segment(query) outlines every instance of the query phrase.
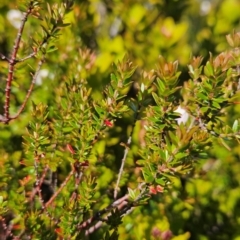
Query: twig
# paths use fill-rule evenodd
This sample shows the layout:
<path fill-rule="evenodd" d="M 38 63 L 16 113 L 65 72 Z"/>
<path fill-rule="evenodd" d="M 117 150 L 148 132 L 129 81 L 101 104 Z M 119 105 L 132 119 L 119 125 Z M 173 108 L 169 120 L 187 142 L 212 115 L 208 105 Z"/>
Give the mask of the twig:
<path fill-rule="evenodd" d="M 126 213 L 128 210 L 132 208 L 131 203 L 130 205 L 128 201 L 124 201 L 118 206 L 117 207 L 119 210 L 122 209 L 121 213 L 122 213 L 121 215 Z M 92 233 L 99 228 L 100 228 L 103 223 L 103 221 L 98 221 L 95 225 L 91 227 L 87 230 L 86 229 L 85 236 L 87 236 Z M 105 220 L 107 220 L 108 217 L 112 215 L 111 212 L 106 216 Z"/>
<path fill-rule="evenodd" d="M 92 233 L 96 230 L 101 227 L 101 226 L 107 218 L 107 217 L 111 216 L 111 212 L 110 211 L 115 208 L 117 208 L 122 211 L 120 211 L 122 216 L 129 214 L 134 208 L 136 205 L 135 203 L 140 200 L 142 196 L 145 192 L 142 188 L 142 187 L 144 184 L 145 183 L 141 183 L 138 187 L 138 189 L 142 190 L 141 193 L 138 196 L 134 201 L 134 202 L 128 202 L 129 194 L 127 194 L 121 198 L 115 201 L 110 205 L 104 209 L 98 212 L 91 218 L 79 225 L 78 228 L 79 230 L 82 229 L 86 228 L 94 222 L 94 221 L 99 220 L 98 222 L 88 229 L 86 230 L 85 234 L 86 236 Z M 103 220 L 102 216 L 106 213 L 108 213 L 106 217 Z"/>
<path fill-rule="evenodd" d="M 1 53 L 0 52 L 0 56 L 2 60 L 2 61 L 6 61 L 9 62 L 10 61 L 6 56 Z"/>
<path fill-rule="evenodd" d="M 44 206 L 44 208 L 47 208 L 59 194 L 62 190 L 67 184 L 68 182 L 74 174 L 75 172 L 74 167 L 72 170 L 66 178 L 59 188 L 53 195 L 50 199 Z"/>
<path fill-rule="evenodd" d="M 79 224 L 77 227 L 78 230 L 86 228 L 90 225 L 95 221 L 101 219 L 102 216 L 106 213 L 110 211 L 114 208 L 120 205 L 128 199 L 129 195 L 127 193 L 126 195 L 119 199 L 115 201 L 107 207 L 102 210 L 97 212 L 93 217 L 88 219 L 88 220 L 84 222 Z"/>
<path fill-rule="evenodd" d="M 114 199 L 118 198 L 117 197 L 118 189 L 121 177 L 122 176 L 125 163 L 127 155 L 129 151 L 129 147 L 131 143 L 132 138 L 131 135 L 128 139 L 127 144 L 127 146 L 125 146 L 124 154 L 123 158 L 121 162 L 121 166 L 119 170 L 118 178 L 116 184 L 116 186 L 114 190 Z"/>
<path fill-rule="evenodd" d="M 16 58 L 22 36 L 23 30 L 28 17 L 31 13 L 34 7 L 33 2 L 31 0 L 27 10 L 24 14 L 21 25 L 18 31 L 17 37 L 14 44 L 13 51 L 11 57 L 8 61 L 9 63 L 9 67 L 7 81 L 5 91 L 5 95 L 4 114 L 5 122 L 6 124 L 10 121 L 9 116 L 9 107 L 11 91 L 11 87 L 13 78 L 14 67 L 16 63 Z"/>
<path fill-rule="evenodd" d="M 118 190 L 121 177 L 122 176 L 125 163 L 127 155 L 129 151 L 129 149 L 132 139 L 133 132 L 136 125 L 136 121 L 137 122 L 141 107 L 140 103 L 138 106 L 138 109 L 135 116 L 133 125 L 132 130 L 128 139 L 127 143 L 125 147 L 124 154 L 121 164 L 121 166 L 119 170 L 118 177 L 114 191 L 114 199 L 118 198 L 117 197 Z"/>
<path fill-rule="evenodd" d="M 74 163 L 75 177 L 75 185 L 74 189 L 75 188 L 71 195 L 70 200 L 70 202 L 73 201 L 76 203 L 76 202 L 78 195 L 78 189 L 81 179 L 83 175 L 83 173 L 84 172 L 80 171 L 81 164 L 77 161 Z"/>
<path fill-rule="evenodd" d="M 27 94 L 20 108 L 17 113 L 17 114 L 13 115 L 15 116 L 9 117 L 9 120 L 12 120 L 17 118 L 21 113 L 24 109 L 29 98 L 33 89 L 35 83 L 40 70 L 42 65 L 44 62 L 45 57 L 44 55 L 40 61 L 39 61 L 37 69 L 32 79 L 32 81 L 27 93 Z"/>
<path fill-rule="evenodd" d="M 1 236 L 2 238 L 4 233 L 4 240 L 5 238 L 7 239 L 8 237 L 12 237 L 13 235 L 13 233 L 11 231 L 11 225 L 7 225 L 6 220 L 5 218 L 0 216 L 0 224 L 3 226 L 1 227 L 3 231 L 1 234 L 2 234 Z"/>
<path fill-rule="evenodd" d="M 45 60 L 46 51 L 42 51 L 43 49 L 42 48 L 54 34 L 55 30 L 59 28 L 58 24 L 56 23 L 53 24 L 52 28 L 49 32 L 43 39 L 42 41 L 37 48 L 33 48 L 33 52 L 27 56 L 23 58 L 19 59 L 17 59 L 17 53 L 19 49 L 23 31 L 24 27 L 29 15 L 31 14 L 35 6 L 34 5 L 34 1 L 30 1 L 27 11 L 24 14 L 21 25 L 18 32 L 17 37 L 14 44 L 13 51 L 12 55 L 11 55 L 10 59 L 9 59 L 2 54 L 0 54 L 1 58 L 9 63 L 8 66 L 8 74 L 5 91 L 4 115 L 0 115 L 0 122 L 5 122 L 3 123 L 7 124 L 12 120 L 17 118 L 21 113 L 24 109 L 33 89 L 37 76 L 41 68 L 41 67 Z M 41 59 L 38 63 L 38 65 L 34 75 L 32 78 L 32 81 L 25 98 L 23 103 L 18 111 L 14 116 L 10 116 L 9 112 L 10 106 L 11 87 L 13 78 L 14 70 L 14 68 L 17 63 L 25 61 L 35 56 L 41 50 L 43 54 L 42 58 Z M 61 18 L 61 16 L 58 17 Z"/>
<path fill-rule="evenodd" d="M 23 58 L 15 60 L 17 61 L 15 62 L 22 62 L 27 60 L 33 57 L 37 54 L 37 51 L 35 51 L 33 52 L 27 56 Z"/>
<path fill-rule="evenodd" d="M 42 174 L 40 179 L 37 178 L 36 182 L 36 186 L 33 190 L 29 200 L 29 202 L 33 202 L 32 201 L 35 196 L 37 192 L 40 192 L 40 189 L 42 184 L 44 180 L 46 175 L 49 168 L 50 167 L 46 166 L 45 167 Z"/>
<path fill-rule="evenodd" d="M 240 136 L 240 131 L 237 131 L 239 132 L 224 134 L 219 134 L 219 137 L 223 138 L 227 138 L 230 137 L 228 138 L 236 137 L 237 139 L 237 136 Z"/>

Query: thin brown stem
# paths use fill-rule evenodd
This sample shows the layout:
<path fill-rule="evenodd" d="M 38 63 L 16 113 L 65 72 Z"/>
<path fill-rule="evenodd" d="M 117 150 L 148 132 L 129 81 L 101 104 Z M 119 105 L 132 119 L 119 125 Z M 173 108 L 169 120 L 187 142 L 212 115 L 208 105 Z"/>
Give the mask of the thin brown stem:
<path fill-rule="evenodd" d="M 12 237 L 13 235 L 11 231 L 11 226 L 8 226 L 10 225 L 6 223 L 6 219 L 4 217 L 0 217 L 0 220 L 1 230 L 3 230 L 2 234 L 2 238 L 4 234 L 4 240 L 5 238 L 7 239 L 8 237 Z"/>
<path fill-rule="evenodd" d="M 75 172 L 74 167 L 72 170 L 61 185 L 59 189 L 55 192 L 48 202 L 46 203 L 44 207 L 47 208 L 54 200 L 59 194 L 62 190 L 67 184 L 71 178 L 74 174 Z"/>
<path fill-rule="evenodd" d="M 88 228 L 88 226 L 92 224 L 94 221 L 98 220 L 106 213 L 110 211 L 114 208 L 120 205 L 124 202 L 126 202 L 129 196 L 127 193 L 126 195 L 119 199 L 115 201 L 107 207 L 102 210 L 97 212 L 92 218 L 90 218 L 86 221 L 78 225 L 77 227 L 80 231 L 80 229 Z"/>
<path fill-rule="evenodd" d="M 121 166 L 119 170 L 118 178 L 116 184 L 116 186 L 114 190 L 114 199 L 118 198 L 117 197 L 118 190 L 121 177 L 123 173 L 125 163 L 127 155 L 129 151 L 129 147 L 131 143 L 132 139 L 131 135 L 128 139 L 127 144 L 127 146 L 125 146 L 124 155 L 121 162 Z"/>
<path fill-rule="evenodd" d="M 4 55 L 0 53 L 0 56 L 2 61 L 6 61 L 9 62 L 10 60 Z"/>
<path fill-rule="evenodd" d="M 37 192 L 40 192 L 41 186 L 44 180 L 48 170 L 50 169 L 48 168 L 50 167 L 46 166 L 45 167 L 42 174 L 40 179 L 37 179 L 36 187 L 34 188 L 30 197 L 29 202 L 32 202 Z"/>
<path fill-rule="evenodd" d="M 133 125 L 132 130 L 128 139 L 126 146 L 125 145 L 124 155 L 121 162 L 121 166 L 119 170 L 118 176 L 116 184 L 114 191 L 114 199 L 118 198 L 117 197 L 117 195 L 119 187 L 120 182 L 123 172 L 126 159 L 132 139 L 133 132 L 136 125 L 141 107 L 141 104 L 140 106 L 139 104 L 138 109 L 135 116 Z"/>
<path fill-rule="evenodd" d="M 33 52 L 27 56 L 23 58 L 15 60 L 17 61 L 15 62 L 22 62 L 27 60 L 33 57 L 37 54 L 38 51 L 35 51 Z"/>
<path fill-rule="evenodd" d="M 15 116 L 9 117 L 9 120 L 11 120 L 15 119 L 21 114 L 24 109 L 29 98 L 31 94 L 36 81 L 36 79 L 42 66 L 44 62 L 44 57 L 45 59 L 44 55 L 40 61 L 39 61 L 37 69 L 33 77 L 32 76 L 32 81 L 27 93 L 23 102 L 17 113 L 17 114 L 13 115 Z"/>
<path fill-rule="evenodd" d="M 6 125 L 10 120 L 9 115 L 10 102 L 11 88 L 13 78 L 14 68 L 14 67 L 16 63 L 16 59 L 20 44 L 24 27 L 29 15 L 30 15 L 34 7 L 33 2 L 31 1 L 26 12 L 24 14 L 21 25 L 18 31 L 17 37 L 14 44 L 13 51 L 11 57 L 8 62 L 9 62 L 9 67 L 7 81 L 5 91 L 5 95 L 4 114 L 5 121 Z"/>
<path fill-rule="evenodd" d="M 104 209 L 96 213 L 93 217 L 82 223 L 76 228 L 81 229 L 86 229 L 85 234 L 86 236 L 92 233 L 96 230 L 101 227 L 104 222 L 104 220 L 105 222 L 110 215 L 111 217 L 111 211 L 112 209 L 116 209 L 120 210 L 121 216 L 123 216 L 129 214 L 134 208 L 134 207 L 138 205 L 136 204 L 141 198 L 145 193 L 145 191 L 142 191 L 142 187 L 145 184 L 141 183 L 138 187 L 138 188 L 141 192 L 136 199 L 132 202 L 128 201 L 129 197 L 129 193 L 114 202 Z M 94 225 L 90 227 L 94 222 L 94 221 L 98 221 Z M 107 214 L 103 219 L 103 215 L 106 214 L 107 212 Z"/>
<path fill-rule="evenodd" d="M 85 234 L 86 236 L 92 233 L 101 227 L 103 223 L 103 221 L 98 221 L 98 222 L 87 230 L 86 230 Z M 129 210 L 131 207 L 130 205 L 129 207 L 129 202 L 127 201 L 122 201 L 120 205 L 119 205 L 116 207 L 120 210 L 124 208 L 125 207 L 127 208 L 122 212 L 123 214 L 127 211 L 125 210 Z M 108 213 L 105 219 L 106 221 L 108 217 L 112 215 L 111 213 Z"/>

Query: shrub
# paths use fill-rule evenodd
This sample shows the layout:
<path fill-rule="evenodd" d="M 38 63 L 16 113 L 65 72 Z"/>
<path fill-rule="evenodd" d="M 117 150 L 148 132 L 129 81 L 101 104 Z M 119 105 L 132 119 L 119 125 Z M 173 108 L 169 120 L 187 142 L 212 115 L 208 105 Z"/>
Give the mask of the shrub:
<path fill-rule="evenodd" d="M 145 71 L 137 68 L 131 58 L 126 56 L 112 64 L 112 72 L 106 85 L 104 73 L 97 69 L 96 53 L 88 48 L 74 49 L 75 45 L 63 47 L 56 42 L 69 25 L 65 17 L 71 19 L 71 9 L 74 3 L 69 0 L 60 5 L 41 4 L 37 0 L 27 2 L 21 24 L 10 57 L 0 54 L 8 70 L 4 97 L 5 101 L 0 121 L 5 123 L 2 140 L 12 137 L 14 126 L 19 121 L 17 129 L 23 137 L 23 147 L 2 145 L 0 201 L 0 230 L 2 239 L 84 239 L 88 238 L 105 239 L 134 239 L 131 229 L 140 221 L 139 217 L 146 216 L 150 223 L 148 227 L 142 226 L 146 237 L 158 239 L 186 239 L 203 235 L 212 236 L 234 237 L 237 233 L 237 215 L 233 215 L 240 197 L 236 187 L 229 190 L 232 199 L 227 202 L 228 207 L 223 206 L 224 188 L 215 171 L 208 176 L 211 169 L 227 169 L 234 179 L 226 179 L 237 186 L 239 179 L 238 174 L 233 174 L 236 168 L 228 168 L 222 159 L 233 153 L 227 160 L 237 168 L 236 157 L 239 138 L 239 119 L 238 115 L 239 93 L 239 52 L 240 34 L 234 32 L 226 37 L 231 50 L 223 51 L 213 58 L 212 53 L 204 63 L 201 56 L 193 57 L 187 65 L 189 77 L 180 81 L 179 61 L 168 61 L 163 56 L 159 56 L 155 69 Z M 49 83 L 39 79 L 46 61 Z M 29 107 L 28 103 L 34 87 L 38 88 L 34 94 L 31 106 L 31 116 L 27 114 Z M 28 121 L 26 130 L 21 129 L 21 117 Z M 51 73 L 55 68 L 60 68 L 52 78 L 56 81 L 51 81 Z M 35 16 L 36 20 L 27 25 L 27 19 Z M 221 228 L 230 220 L 227 231 Z M 211 178 L 217 177 L 217 186 Z M 136 5 L 133 11 L 142 10 Z M 144 235 L 140 230 L 139 239 Z M 60 60 L 66 62 L 55 65 Z M 104 81 L 100 83 L 101 75 Z"/>

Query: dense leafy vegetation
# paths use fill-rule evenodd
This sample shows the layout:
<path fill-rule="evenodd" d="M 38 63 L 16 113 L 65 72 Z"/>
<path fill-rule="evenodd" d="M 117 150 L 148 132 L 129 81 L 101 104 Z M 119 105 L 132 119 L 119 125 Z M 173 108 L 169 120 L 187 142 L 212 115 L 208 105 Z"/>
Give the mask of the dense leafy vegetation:
<path fill-rule="evenodd" d="M 0 239 L 159 239 L 163 240 L 210 239 L 240 239 L 239 225 L 240 207 L 239 140 L 240 132 L 239 121 L 240 57 L 239 52 L 240 36 L 238 32 L 240 15 L 238 0 L 210 1 L 186 0 L 97 1 L 48 1 L 28 0 L 26 1 L 1 1 L 0 6 L 0 53 L 1 61 L 0 74 L 1 98 L 0 122 Z"/>

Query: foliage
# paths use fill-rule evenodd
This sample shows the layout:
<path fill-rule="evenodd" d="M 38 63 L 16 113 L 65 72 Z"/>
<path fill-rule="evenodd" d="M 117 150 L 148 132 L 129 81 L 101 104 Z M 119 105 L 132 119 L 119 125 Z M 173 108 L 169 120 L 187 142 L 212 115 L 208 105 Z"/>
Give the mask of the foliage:
<path fill-rule="evenodd" d="M 238 172 L 240 124 L 239 116 L 240 60 L 239 55 L 240 33 L 232 31 L 240 14 L 235 10 L 239 5 L 238 1 L 211 1 L 211 9 L 197 0 L 167 1 L 76 1 L 66 0 L 62 4 L 51 1 L 28 0 L 17 4 L 24 14 L 16 32 L 8 31 L 0 37 L 1 69 L 0 75 L 1 81 L 1 120 L 0 149 L 1 154 L 0 183 L 0 239 L 174 239 L 239 239 L 239 188 L 240 176 Z M 0 12 L 5 12 L 14 5 L 2 3 Z M 0 31 L 5 32 L 8 22 L 0 18 L 3 27 Z M 17 38 L 12 45 L 14 34 Z M 206 57 L 208 50 L 213 51 Z M 227 34 L 226 41 L 222 39 Z"/>

